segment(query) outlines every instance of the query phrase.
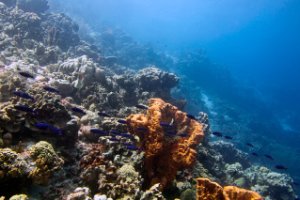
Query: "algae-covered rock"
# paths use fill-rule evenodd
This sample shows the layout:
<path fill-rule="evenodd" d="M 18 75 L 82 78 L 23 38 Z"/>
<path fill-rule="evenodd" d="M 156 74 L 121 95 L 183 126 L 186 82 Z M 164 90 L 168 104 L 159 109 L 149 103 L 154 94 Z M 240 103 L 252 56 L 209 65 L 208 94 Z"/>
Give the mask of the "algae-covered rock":
<path fill-rule="evenodd" d="M 180 198 L 180 200 L 195 200 L 196 198 L 196 194 L 195 190 L 190 189 L 186 189 L 185 191 L 181 193 Z"/>
<path fill-rule="evenodd" d="M 139 178 L 139 174 L 132 165 L 128 164 L 124 164 L 121 168 L 117 170 L 117 175 L 118 173 L 119 178 L 125 179 L 127 181 L 125 182 L 130 182 L 134 181 L 134 180 Z"/>
<path fill-rule="evenodd" d="M 113 173 L 112 173 L 108 171 L 116 167 L 114 166 L 109 166 L 109 163 L 105 170 L 107 175 L 105 176 L 100 175 L 99 178 L 98 183 L 99 187 L 98 188 L 99 192 L 106 194 L 108 198 L 109 197 L 115 199 L 125 200 L 130 199 L 138 199 L 140 196 L 141 191 L 140 188 L 142 179 L 140 174 L 135 169 L 132 165 L 128 164 L 125 164 L 115 172 Z"/>
<path fill-rule="evenodd" d="M 241 177 L 239 178 L 235 180 L 234 179 L 234 184 L 239 187 L 245 187 L 247 182 L 246 178 L 245 177 Z"/>
<path fill-rule="evenodd" d="M 151 199 L 162 200 L 166 200 L 166 199 L 163 195 L 159 188 L 160 188 L 160 184 L 158 183 L 156 184 L 155 184 L 150 188 L 143 193 L 140 199 L 141 200 L 147 200 Z"/>
<path fill-rule="evenodd" d="M 43 141 L 41 141 L 31 147 L 29 151 L 30 155 L 34 161 L 36 166 L 32 171 L 31 171 L 29 176 L 33 179 L 35 183 L 40 184 L 47 184 L 48 181 L 50 177 L 53 173 L 55 171 L 61 169 L 62 166 L 64 162 L 56 153 L 52 145 L 47 142 Z"/>
<path fill-rule="evenodd" d="M 70 193 L 67 197 L 66 200 L 92 200 L 91 196 L 90 198 L 90 193 L 91 193 L 90 189 L 86 187 L 79 187 L 75 189 L 74 192 Z"/>
<path fill-rule="evenodd" d="M 8 200 L 28 200 L 29 199 L 27 195 L 25 194 L 18 194 L 20 195 L 15 195 L 9 198 L 11 199 Z"/>
<path fill-rule="evenodd" d="M 26 169 L 27 165 L 26 161 L 22 158 L 14 151 L 8 148 L 3 148 L 5 149 L 0 149 L 0 183 L 3 181 L 14 178 L 22 178 L 26 176 Z"/>
<path fill-rule="evenodd" d="M 4 139 L 0 138 L 0 148 L 3 147 L 4 143 L 3 144 L 3 140 Z"/>

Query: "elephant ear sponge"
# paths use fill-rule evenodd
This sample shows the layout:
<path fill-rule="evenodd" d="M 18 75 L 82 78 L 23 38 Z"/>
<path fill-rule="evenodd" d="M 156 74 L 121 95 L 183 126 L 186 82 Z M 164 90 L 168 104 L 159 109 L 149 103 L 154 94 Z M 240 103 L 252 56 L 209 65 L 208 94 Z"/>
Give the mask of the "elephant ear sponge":
<path fill-rule="evenodd" d="M 228 196 L 230 200 L 263 200 L 263 198 L 257 193 L 256 192 L 244 189 L 234 186 L 225 186 L 224 189 L 225 192 Z"/>
<path fill-rule="evenodd" d="M 163 189 L 174 180 L 178 170 L 187 168 L 192 166 L 196 158 L 196 147 L 204 137 L 204 126 L 198 121 L 187 116 L 187 114 L 181 111 L 176 107 L 158 98 L 153 98 L 149 100 L 149 107 L 146 114 L 133 114 L 127 117 L 127 123 L 129 132 L 134 135 L 137 135 L 140 139 L 138 146 L 145 152 L 145 158 L 144 162 L 146 171 L 144 176 L 147 188 L 159 182 L 162 190 Z"/>
<path fill-rule="evenodd" d="M 225 186 L 224 188 L 217 183 L 210 180 L 206 178 L 198 178 L 197 180 L 196 178 L 197 184 L 196 188 L 197 200 L 263 200 L 263 198 L 257 193 L 253 191 L 240 188 L 233 186 Z"/>

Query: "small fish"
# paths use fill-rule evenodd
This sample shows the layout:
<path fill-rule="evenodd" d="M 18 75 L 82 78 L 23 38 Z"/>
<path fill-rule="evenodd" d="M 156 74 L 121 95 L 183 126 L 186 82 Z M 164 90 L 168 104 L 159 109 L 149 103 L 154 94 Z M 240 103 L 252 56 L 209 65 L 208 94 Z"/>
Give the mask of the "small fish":
<path fill-rule="evenodd" d="M 120 140 L 114 137 L 110 137 L 112 138 L 109 138 L 109 140 L 115 142 L 119 142 Z"/>
<path fill-rule="evenodd" d="M 177 132 L 172 130 L 169 130 L 164 133 L 167 135 L 172 136 L 176 136 Z"/>
<path fill-rule="evenodd" d="M 14 91 L 13 94 L 19 97 L 26 99 L 31 99 L 29 100 L 34 101 L 34 98 L 32 96 L 25 92 L 21 91 Z"/>
<path fill-rule="evenodd" d="M 44 86 L 43 89 L 49 92 L 59 94 L 60 92 L 55 88 L 48 86 Z"/>
<path fill-rule="evenodd" d="M 72 107 L 71 109 L 72 111 L 80 114 L 85 115 L 86 113 L 83 109 L 76 107 Z"/>
<path fill-rule="evenodd" d="M 181 133 L 179 134 L 178 135 L 178 136 L 182 137 L 186 137 L 190 136 L 186 133 Z"/>
<path fill-rule="evenodd" d="M 34 126 L 39 129 L 42 130 L 47 130 L 49 128 L 49 124 L 41 122 L 37 122 L 39 123 L 35 123 Z"/>
<path fill-rule="evenodd" d="M 225 139 L 232 140 L 233 138 L 234 137 L 228 136 L 224 136 Z"/>
<path fill-rule="evenodd" d="M 62 135 L 63 133 L 62 129 L 59 128 L 51 125 L 50 124 L 49 129 L 52 133 L 54 133 L 58 135 Z"/>
<path fill-rule="evenodd" d="M 142 104 L 138 104 L 134 106 L 137 107 L 135 108 L 146 110 L 150 107 L 147 106 Z"/>
<path fill-rule="evenodd" d="M 20 71 L 19 74 L 24 77 L 34 79 L 34 76 L 28 72 L 22 71 Z"/>
<path fill-rule="evenodd" d="M 110 133 L 117 135 L 121 134 L 120 133 L 120 132 L 114 129 L 110 130 Z"/>
<path fill-rule="evenodd" d="M 34 113 L 34 110 L 26 105 L 16 105 L 13 107 L 17 110 L 29 113 Z"/>
<path fill-rule="evenodd" d="M 34 126 L 39 129 L 42 130 L 48 130 L 58 135 L 62 135 L 63 132 L 62 129 L 58 128 L 47 123 L 41 122 L 37 122 L 39 123 L 35 123 Z"/>
<path fill-rule="evenodd" d="M 287 170 L 288 168 L 282 165 L 275 165 L 275 168 L 281 170 Z"/>
<path fill-rule="evenodd" d="M 126 145 L 126 147 L 128 150 L 132 150 L 135 151 L 140 149 L 134 145 Z"/>
<path fill-rule="evenodd" d="M 216 131 L 214 132 L 212 132 L 212 134 L 218 137 L 222 137 L 224 135 L 220 132 Z"/>
<path fill-rule="evenodd" d="M 121 143 L 125 146 L 134 145 L 132 143 Z"/>
<path fill-rule="evenodd" d="M 252 152 L 251 155 L 258 157 L 258 154 L 254 152 Z"/>
<path fill-rule="evenodd" d="M 253 147 L 255 146 L 250 143 L 246 143 L 246 145 L 252 148 L 255 148 Z"/>
<path fill-rule="evenodd" d="M 298 186 L 300 185 L 298 182 L 292 182 L 293 185 Z"/>
<path fill-rule="evenodd" d="M 267 154 L 264 154 L 264 156 L 270 160 L 274 160 L 272 156 Z"/>
<path fill-rule="evenodd" d="M 167 128 L 169 128 L 174 127 L 172 125 L 166 122 L 160 122 L 160 126 Z"/>
<path fill-rule="evenodd" d="M 196 117 L 195 116 L 190 114 L 186 114 L 187 117 L 191 119 L 196 120 Z"/>
<path fill-rule="evenodd" d="M 124 137 L 131 139 L 135 138 L 133 136 L 133 135 L 126 133 L 120 133 L 119 136 Z"/>
<path fill-rule="evenodd" d="M 110 117 L 110 115 L 106 114 L 108 113 L 102 112 L 98 112 L 98 115 L 102 117 Z"/>
<path fill-rule="evenodd" d="M 96 128 L 92 128 L 91 127 L 90 132 L 95 134 L 104 135 L 102 136 L 108 135 L 107 132 L 104 131 Z"/>
<path fill-rule="evenodd" d="M 146 131 L 149 130 L 145 127 L 138 127 L 137 130 L 140 131 Z"/>
<path fill-rule="evenodd" d="M 125 124 L 126 126 L 127 122 L 127 121 L 123 119 L 119 119 L 118 122 L 118 123 L 123 124 Z"/>

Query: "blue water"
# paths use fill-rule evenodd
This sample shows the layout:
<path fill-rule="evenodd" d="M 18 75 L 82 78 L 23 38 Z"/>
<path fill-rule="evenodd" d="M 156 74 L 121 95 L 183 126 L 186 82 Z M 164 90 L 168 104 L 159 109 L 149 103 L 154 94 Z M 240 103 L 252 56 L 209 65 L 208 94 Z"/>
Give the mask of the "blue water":
<path fill-rule="evenodd" d="M 187 107 L 191 112 L 200 109 L 201 95 L 186 92 L 193 88 L 203 87 L 211 98 L 218 96 L 232 106 L 236 106 L 242 114 L 252 113 L 255 117 L 254 122 L 246 124 L 253 131 L 253 135 L 261 141 L 255 141 L 261 145 L 266 145 L 262 151 L 271 153 L 282 163 L 288 166 L 290 174 L 296 179 L 300 180 L 299 166 L 300 162 L 300 115 L 300 0 L 225 0 L 163 0 L 124 0 L 116 1 L 94 0 L 81 1 L 77 0 L 66 0 L 62 2 L 57 0 L 51 2 L 52 9 L 58 9 L 67 13 L 76 18 L 83 27 L 87 26 L 96 31 L 105 26 L 111 26 L 120 28 L 137 41 L 144 44 L 151 44 L 154 49 L 176 55 L 189 54 L 186 52 L 194 52 L 200 49 L 207 57 L 205 65 L 207 68 L 201 71 L 197 62 L 188 67 L 178 65 L 168 66 L 169 71 L 174 71 L 185 77 L 192 84 L 183 86 L 182 93 L 190 102 Z M 233 115 L 238 122 L 238 114 Z M 167 66 L 158 66 L 164 68 Z M 222 73 L 218 69 L 222 69 Z"/>

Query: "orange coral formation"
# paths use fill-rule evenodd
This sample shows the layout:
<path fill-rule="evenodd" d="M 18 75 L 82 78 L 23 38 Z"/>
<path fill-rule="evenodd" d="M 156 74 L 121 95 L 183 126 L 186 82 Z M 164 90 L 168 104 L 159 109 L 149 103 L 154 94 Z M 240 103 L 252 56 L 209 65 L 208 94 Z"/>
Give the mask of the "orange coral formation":
<path fill-rule="evenodd" d="M 229 200 L 226 194 L 223 189 L 218 183 L 210 181 L 209 179 L 205 178 L 198 178 L 197 180 L 196 178 L 197 184 L 196 188 L 197 200 Z"/>
<path fill-rule="evenodd" d="M 139 136 L 141 149 L 145 152 L 145 162 L 146 176 L 145 174 L 146 185 L 150 186 L 160 182 L 161 188 L 163 188 L 173 181 L 178 170 L 192 166 L 196 158 L 196 145 L 204 138 L 204 128 L 201 123 L 193 119 L 191 119 L 183 112 L 176 107 L 157 98 L 153 98 L 149 100 L 149 108 L 146 114 L 133 114 L 127 117 L 128 129 L 130 133 Z M 171 124 L 167 129 L 161 125 L 161 122 Z M 169 131 L 169 135 L 165 132 Z"/>
<path fill-rule="evenodd" d="M 257 193 L 256 192 L 244 189 L 233 186 L 225 186 L 224 189 L 225 192 L 228 196 L 230 200 L 234 199 L 235 200 L 262 200 L 263 198 Z"/>
<path fill-rule="evenodd" d="M 197 184 L 196 188 L 197 192 L 197 199 L 200 200 L 263 200 L 263 198 L 257 193 L 256 192 L 240 188 L 233 186 L 226 186 L 223 188 L 217 183 L 210 180 L 206 178 L 198 178 L 197 180 Z"/>

